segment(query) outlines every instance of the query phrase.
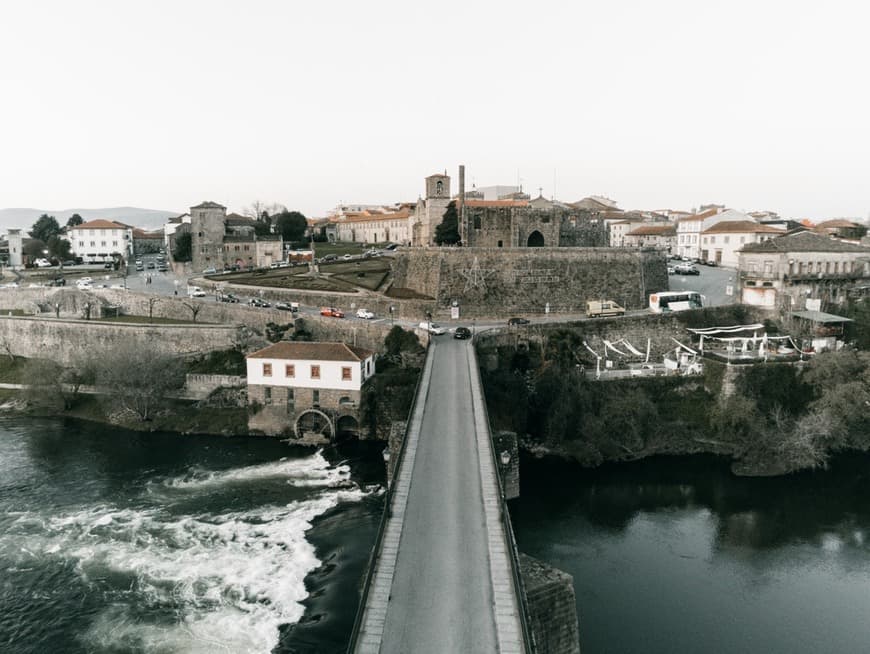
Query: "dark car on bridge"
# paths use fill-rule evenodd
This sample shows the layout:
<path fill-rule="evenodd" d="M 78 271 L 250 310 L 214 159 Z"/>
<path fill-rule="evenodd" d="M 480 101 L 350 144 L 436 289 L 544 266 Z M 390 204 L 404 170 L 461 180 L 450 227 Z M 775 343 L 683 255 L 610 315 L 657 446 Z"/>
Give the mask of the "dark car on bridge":
<path fill-rule="evenodd" d="M 514 317 L 509 319 L 507 323 L 509 326 L 526 325 L 531 322 L 527 319 L 519 317 Z"/>
<path fill-rule="evenodd" d="M 454 339 L 468 339 L 472 336 L 471 332 L 469 328 L 460 326 L 455 329 L 454 334 Z"/>

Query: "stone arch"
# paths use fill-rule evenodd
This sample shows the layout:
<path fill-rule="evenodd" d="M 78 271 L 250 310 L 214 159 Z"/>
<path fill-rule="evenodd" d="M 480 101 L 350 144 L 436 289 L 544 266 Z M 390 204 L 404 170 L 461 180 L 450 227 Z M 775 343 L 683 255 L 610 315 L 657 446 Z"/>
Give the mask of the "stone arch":
<path fill-rule="evenodd" d="M 360 426 L 357 418 L 351 415 L 344 415 L 339 417 L 336 423 L 336 433 L 337 437 L 359 437 Z"/>
<path fill-rule="evenodd" d="M 527 243 L 527 247 L 543 247 L 545 244 L 544 236 L 539 230 L 535 230 L 528 236 Z"/>
<path fill-rule="evenodd" d="M 325 413 L 317 409 L 307 409 L 299 414 L 294 425 L 294 430 L 297 438 L 301 438 L 306 435 L 312 433 L 319 434 L 331 440 L 335 432 L 332 421 Z"/>

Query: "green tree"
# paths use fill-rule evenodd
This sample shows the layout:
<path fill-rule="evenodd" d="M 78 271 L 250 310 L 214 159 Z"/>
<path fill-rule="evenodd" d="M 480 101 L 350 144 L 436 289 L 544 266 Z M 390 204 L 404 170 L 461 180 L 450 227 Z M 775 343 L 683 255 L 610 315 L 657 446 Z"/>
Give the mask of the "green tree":
<path fill-rule="evenodd" d="M 24 244 L 22 250 L 23 254 L 30 257 L 37 258 L 43 257 L 43 251 L 47 249 L 46 243 L 39 239 L 31 239 Z"/>
<path fill-rule="evenodd" d="M 42 214 L 34 224 L 29 234 L 33 238 L 47 243 L 51 237 L 59 235 L 62 230 L 56 218 L 47 214 Z"/>
<path fill-rule="evenodd" d="M 436 228 L 434 239 L 436 244 L 441 245 L 454 245 L 460 242 L 459 225 L 459 218 L 455 201 L 451 201 L 448 206 L 443 216 L 442 221 Z"/>
<path fill-rule="evenodd" d="M 70 257 L 71 250 L 71 246 L 69 241 L 58 236 L 52 236 L 48 241 L 46 245 L 50 255 L 62 261 Z"/>
<path fill-rule="evenodd" d="M 78 213 L 74 213 L 67 221 L 67 227 L 75 227 L 79 225 L 83 224 L 84 220 Z"/>
<path fill-rule="evenodd" d="M 183 232 L 176 237 L 175 242 L 175 248 L 173 251 L 173 260 L 181 262 L 187 262 L 191 261 L 192 255 L 192 236 L 190 232 Z"/>
<path fill-rule="evenodd" d="M 285 210 L 273 217 L 276 231 L 286 242 L 303 241 L 307 225 L 307 219 L 303 214 L 297 211 L 287 211 Z"/>

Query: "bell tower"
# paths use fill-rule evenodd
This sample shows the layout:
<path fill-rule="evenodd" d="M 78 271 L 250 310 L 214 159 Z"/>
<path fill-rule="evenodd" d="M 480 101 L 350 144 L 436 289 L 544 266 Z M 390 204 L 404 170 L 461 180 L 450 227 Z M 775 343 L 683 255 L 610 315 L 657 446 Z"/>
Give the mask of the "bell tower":
<path fill-rule="evenodd" d="M 426 178 L 426 199 L 450 199 L 450 177 L 445 174 L 435 174 Z"/>

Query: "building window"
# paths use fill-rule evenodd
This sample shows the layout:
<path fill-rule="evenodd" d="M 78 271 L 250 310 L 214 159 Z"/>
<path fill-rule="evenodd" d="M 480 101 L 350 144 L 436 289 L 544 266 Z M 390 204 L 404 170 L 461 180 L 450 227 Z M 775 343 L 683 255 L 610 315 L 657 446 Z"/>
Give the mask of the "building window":
<path fill-rule="evenodd" d="M 725 237 L 724 235 L 724 244 L 729 244 L 729 239 L 730 237 L 726 235 Z"/>
<path fill-rule="evenodd" d="M 79 245 L 80 247 L 84 247 L 84 241 L 79 241 Z"/>
<path fill-rule="evenodd" d="M 319 398 L 320 400 L 319 390 L 315 389 L 314 389 L 312 393 L 312 403 L 315 407 L 319 405 Z"/>
<path fill-rule="evenodd" d="M 342 381 L 349 381 L 352 379 L 352 375 L 351 368 L 349 367 L 342 367 L 341 372 L 342 377 Z"/>
<path fill-rule="evenodd" d="M 263 369 L 262 367 L 264 377 L 271 377 L 272 375 L 272 364 L 270 363 L 263 363 Z"/>
<path fill-rule="evenodd" d="M 764 264 L 764 273 L 768 274 L 772 273 L 773 266 L 773 262 L 771 261 L 765 261 Z"/>
<path fill-rule="evenodd" d="M 288 388 L 287 391 L 287 399 L 288 403 L 292 403 L 295 401 L 295 397 L 294 390 L 293 388 Z"/>
<path fill-rule="evenodd" d="M 265 387 L 264 390 L 264 403 L 268 405 L 272 403 L 272 388 L 270 387 Z"/>
<path fill-rule="evenodd" d="M 295 365 L 293 364 L 286 364 L 285 367 L 285 377 L 290 378 L 294 378 L 295 376 Z"/>
<path fill-rule="evenodd" d="M 90 246 L 93 247 L 95 246 L 95 241 L 90 241 Z"/>
<path fill-rule="evenodd" d="M 312 379 L 320 379 L 320 365 L 311 365 L 310 371 L 310 375 Z"/>

